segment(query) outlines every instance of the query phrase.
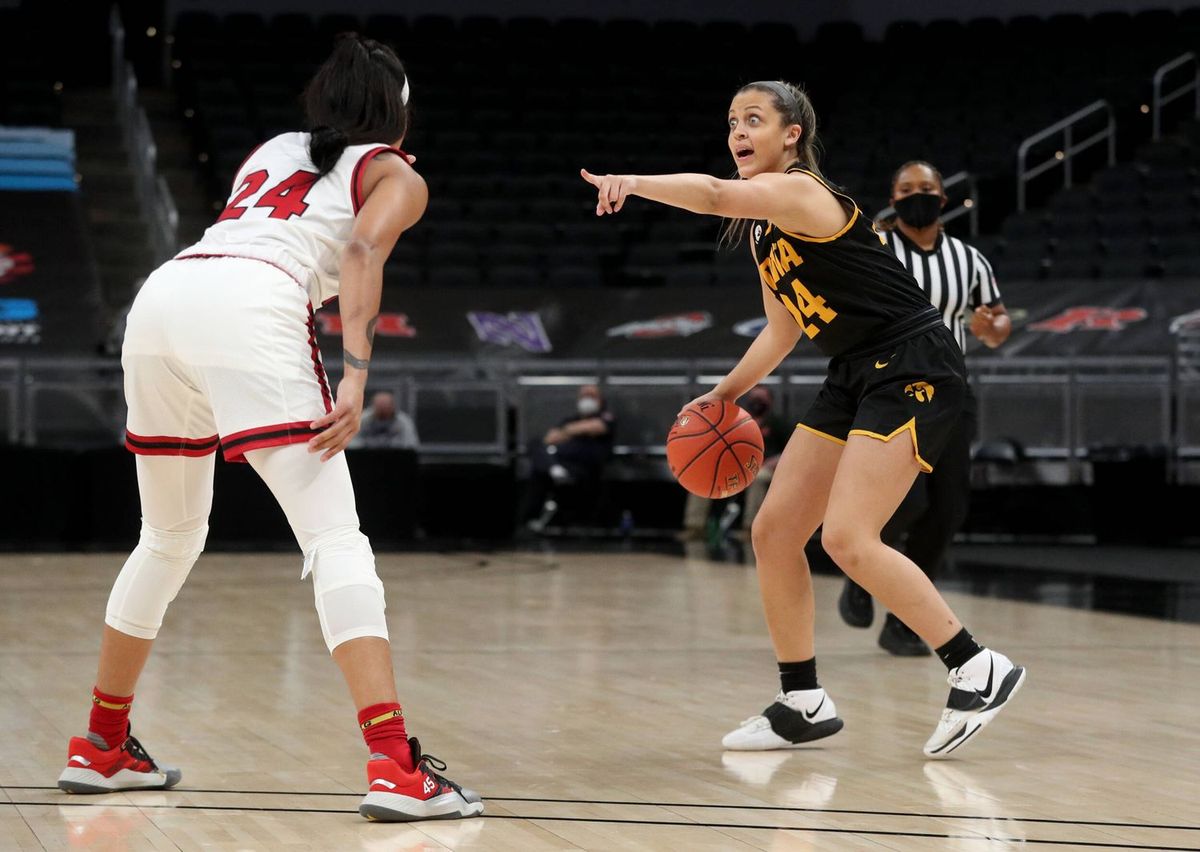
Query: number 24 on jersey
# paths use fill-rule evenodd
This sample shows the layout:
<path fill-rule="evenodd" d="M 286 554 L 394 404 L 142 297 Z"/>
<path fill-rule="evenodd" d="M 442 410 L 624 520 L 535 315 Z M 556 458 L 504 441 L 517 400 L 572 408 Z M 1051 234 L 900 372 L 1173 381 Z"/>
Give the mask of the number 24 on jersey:
<path fill-rule="evenodd" d="M 264 192 L 252 206 L 247 203 L 249 199 L 259 194 L 270 176 L 266 169 L 248 173 L 240 185 L 240 190 L 218 218 L 218 222 L 241 218 L 249 207 L 270 209 L 269 218 L 285 220 L 303 215 L 308 208 L 305 197 L 319 177 L 315 172 L 299 170 Z"/>

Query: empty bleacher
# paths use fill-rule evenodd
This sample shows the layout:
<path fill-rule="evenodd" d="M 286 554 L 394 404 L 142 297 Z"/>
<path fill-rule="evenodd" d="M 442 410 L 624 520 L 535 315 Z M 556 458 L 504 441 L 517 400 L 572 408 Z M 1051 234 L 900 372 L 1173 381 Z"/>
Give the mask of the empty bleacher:
<path fill-rule="evenodd" d="M 728 97 L 745 80 L 782 77 L 805 83 L 818 107 L 828 175 L 849 188 L 868 212 L 885 206 L 890 173 L 903 159 L 933 159 L 945 173 L 969 169 L 982 183 L 985 229 L 1011 210 L 1014 151 L 1022 138 L 1094 99 L 1108 98 L 1122 126 L 1121 141 L 1145 136 L 1149 80 L 1158 64 L 1200 43 L 1200 10 L 1143 12 L 960 21 L 894 22 L 880 41 L 867 41 L 856 23 L 826 24 L 804 43 L 791 23 L 765 24 L 567 20 L 330 15 L 325 16 L 181 13 L 174 25 L 175 86 L 213 205 L 226 198 L 233 173 L 250 148 L 265 137 L 304 126 L 297 95 L 339 32 L 354 29 L 394 44 L 408 65 L 414 88 L 415 124 L 405 146 L 417 154 L 434 196 L 425 219 L 398 250 L 389 274 L 405 282 L 446 286 L 719 284 L 726 280 L 714 252 L 718 223 L 635 202 L 616 221 L 597 220 L 577 169 L 653 172 L 692 170 L 730 174 L 722 121 Z M 1064 254 L 1022 245 L 1005 252 L 1005 268 L 1024 273 L 1128 272 L 1139 268 L 1141 254 L 1087 255 L 1063 241 Z M 622 62 L 596 63 L 589 57 L 619 42 Z M 1011 239 L 1027 225 L 1005 226 L 1006 243 Z"/>

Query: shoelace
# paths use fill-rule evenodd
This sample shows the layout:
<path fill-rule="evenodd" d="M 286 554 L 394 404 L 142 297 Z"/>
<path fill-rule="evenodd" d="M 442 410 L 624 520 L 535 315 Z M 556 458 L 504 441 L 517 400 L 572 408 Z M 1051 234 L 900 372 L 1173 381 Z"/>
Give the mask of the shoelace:
<path fill-rule="evenodd" d="M 769 726 L 769 721 L 763 715 L 755 715 L 744 720 L 739 724 L 739 728 L 754 724 L 758 727 L 765 725 Z"/>
<path fill-rule="evenodd" d="M 952 688 L 967 692 L 974 693 L 978 691 L 971 684 L 971 678 L 958 670 L 954 670 L 956 671 L 948 676 L 948 680 L 949 684 Z"/>
<path fill-rule="evenodd" d="M 124 749 L 137 760 L 146 762 L 157 770 L 157 765 L 137 739 L 130 734 L 127 738 L 124 744 Z"/>
<path fill-rule="evenodd" d="M 417 766 L 440 783 L 451 788 L 462 795 L 462 790 L 461 786 L 439 774 L 440 771 L 446 771 L 448 765 L 443 761 L 430 754 L 423 754 Z"/>
<path fill-rule="evenodd" d="M 762 729 L 764 726 L 769 727 L 771 722 L 762 714 L 757 714 L 747 718 L 740 723 L 738 727 L 740 728 L 748 725 L 755 724 L 757 729 Z M 774 703 L 784 703 L 786 706 L 786 695 L 781 691 L 775 696 Z"/>

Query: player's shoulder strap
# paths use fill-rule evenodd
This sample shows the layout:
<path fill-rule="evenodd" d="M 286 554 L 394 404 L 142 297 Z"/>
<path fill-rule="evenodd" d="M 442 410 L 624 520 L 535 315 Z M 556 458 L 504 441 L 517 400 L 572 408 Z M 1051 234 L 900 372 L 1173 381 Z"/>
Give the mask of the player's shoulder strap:
<path fill-rule="evenodd" d="M 848 219 L 846 225 L 834 234 L 828 237 L 813 237 L 788 231 L 777 225 L 773 225 L 787 235 L 810 243 L 829 243 L 845 235 L 855 224 L 862 217 L 862 213 L 855 201 L 848 195 L 830 184 L 822 175 L 796 162 L 785 170 L 785 174 L 800 173 L 808 175 L 819 183 L 837 199 L 844 203 Z"/>
<path fill-rule="evenodd" d="M 380 144 L 369 148 L 360 155 L 354 167 L 351 178 L 352 201 L 354 214 L 357 215 L 366 199 L 364 194 L 363 183 L 367 166 L 376 158 L 385 154 L 392 154 L 400 156 L 403 162 L 407 162 L 407 156 L 403 150 L 396 147 Z"/>

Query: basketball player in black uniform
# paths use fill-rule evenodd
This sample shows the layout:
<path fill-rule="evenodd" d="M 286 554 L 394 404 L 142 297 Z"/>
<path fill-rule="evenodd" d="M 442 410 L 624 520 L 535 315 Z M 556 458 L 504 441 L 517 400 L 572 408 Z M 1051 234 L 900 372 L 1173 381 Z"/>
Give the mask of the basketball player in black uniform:
<path fill-rule="evenodd" d="M 732 242 L 748 233 L 768 322 L 736 367 L 700 400 L 735 400 L 775 369 L 803 336 L 831 358 L 825 383 L 788 443 L 752 532 L 763 605 L 780 669 L 781 689 L 774 702 L 723 738 L 725 748 L 747 750 L 787 748 L 836 733 L 844 724 L 816 677 L 813 627 L 815 601 L 803 545 L 823 523 L 823 545 L 839 566 L 933 647 L 949 671 L 950 694 L 947 705 L 924 750 L 932 758 L 952 753 L 993 719 L 1024 681 L 1025 671 L 1003 655 L 977 645 L 918 566 L 881 541 L 880 534 L 919 472 L 932 470 L 965 402 L 966 370 L 961 351 L 935 309 L 850 198 L 830 186 L 819 173 L 816 160 L 816 116 L 805 92 L 789 83 L 762 80 L 738 90 L 728 112 L 728 144 L 741 180 L 721 180 L 702 174 L 581 176 L 598 190 L 597 215 L 619 213 L 630 195 L 731 220 L 726 233 Z"/>

